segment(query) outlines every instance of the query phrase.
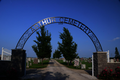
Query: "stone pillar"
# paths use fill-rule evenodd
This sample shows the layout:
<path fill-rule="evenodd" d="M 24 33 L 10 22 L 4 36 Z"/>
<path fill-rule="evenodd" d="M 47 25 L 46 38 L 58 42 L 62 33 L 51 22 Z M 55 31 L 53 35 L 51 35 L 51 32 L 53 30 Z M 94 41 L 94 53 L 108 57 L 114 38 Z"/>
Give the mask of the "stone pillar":
<path fill-rule="evenodd" d="M 12 49 L 12 50 L 11 63 L 12 61 L 11 67 L 17 69 L 19 76 L 20 77 L 24 76 L 26 73 L 26 52 L 25 54 L 26 50 L 20 49 Z"/>
<path fill-rule="evenodd" d="M 95 52 L 93 53 L 94 67 L 94 76 L 98 77 L 97 76 L 101 73 L 100 72 L 104 70 L 105 67 L 107 67 L 107 52 Z"/>

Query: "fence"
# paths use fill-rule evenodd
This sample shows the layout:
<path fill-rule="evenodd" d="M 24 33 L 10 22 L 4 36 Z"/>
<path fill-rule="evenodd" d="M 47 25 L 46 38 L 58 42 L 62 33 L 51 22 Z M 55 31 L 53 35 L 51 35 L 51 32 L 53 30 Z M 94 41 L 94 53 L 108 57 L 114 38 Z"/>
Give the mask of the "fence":
<path fill-rule="evenodd" d="M 2 48 L 1 60 L 7 60 L 11 61 L 11 51 L 2 47 Z"/>

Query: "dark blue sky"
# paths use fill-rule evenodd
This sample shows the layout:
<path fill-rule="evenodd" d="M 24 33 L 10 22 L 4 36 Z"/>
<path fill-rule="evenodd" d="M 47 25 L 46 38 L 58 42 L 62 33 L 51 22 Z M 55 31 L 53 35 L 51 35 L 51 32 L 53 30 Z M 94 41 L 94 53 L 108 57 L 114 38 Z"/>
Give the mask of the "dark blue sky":
<path fill-rule="evenodd" d="M 104 51 L 110 50 L 110 56 L 114 56 L 115 48 L 116 46 L 118 49 L 120 53 L 120 4 L 119 0 L 1 0 L 0 3 L 0 53 L 2 48 L 3 47 L 9 49 L 9 50 L 14 49 L 18 41 L 25 31 L 34 24 L 39 21 L 45 18 L 49 17 L 60 16 L 72 18 L 77 20 L 83 23 L 91 29 L 95 34 L 99 40 L 101 44 Z M 73 26 L 66 24 L 61 25 L 55 24 L 51 24 L 44 27 L 51 33 L 52 41 L 51 39 L 52 49 L 53 53 L 58 46 L 58 41 L 61 42 L 61 40 L 59 37 L 59 32 L 63 32 L 63 27 L 64 27 L 68 28 L 70 32 L 73 37 L 73 40 L 78 44 L 77 51 L 78 52 L 80 57 L 91 57 L 93 53 L 93 52 L 97 52 L 92 42 L 88 36 L 81 30 Z M 27 57 L 36 57 L 36 55 L 32 49 L 31 46 L 35 44 L 32 40 L 36 40 L 36 31 L 28 40 L 25 45 L 24 47 L 25 51 L 26 49 Z"/>

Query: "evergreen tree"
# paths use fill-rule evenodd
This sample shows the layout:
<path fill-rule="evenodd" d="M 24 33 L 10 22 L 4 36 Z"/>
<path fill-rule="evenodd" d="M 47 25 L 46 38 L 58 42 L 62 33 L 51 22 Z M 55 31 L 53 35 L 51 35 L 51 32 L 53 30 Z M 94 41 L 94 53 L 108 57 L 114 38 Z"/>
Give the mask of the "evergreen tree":
<path fill-rule="evenodd" d="M 76 58 L 81 58 L 78 56 L 78 52 Z"/>
<path fill-rule="evenodd" d="M 53 58 L 56 58 L 55 53 L 54 51 L 53 56 Z"/>
<path fill-rule="evenodd" d="M 51 56 L 52 49 L 51 51 L 52 47 L 50 42 L 51 40 L 51 35 L 52 34 L 48 33 L 48 29 L 47 32 L 44 27 L 45 26 L 41 27 L 41 30 L 40 32 L 41 33 L 37 32 L 38 36 L 36 36 L 36 39 L 38 39 L 33 41 L 38 45 L 33 45 L 32 47 L 37 56 L 37 57 L 42 59 L 42 66 L 43 64 L 43 58 L 48 57 L 50 58 Z"/>
<path fill-rule="evenodd" d="M 119 53 L 117 47 L 115 47 L 115 58 L 119 58 Z"/>
<path fill-rule="evenodd" d="M 52 49 L 52 47 L 50 43 L 49 43 L 47 47 L 46 46 L 47 53 L 46 58 L 49 58 L 50 60 Z"/>
<path fill-rule="evenodd" d="M 58 48 L 63 55 L 66 60 L 68 60 L 68 67 L 69 65 L 69 60 L 70 62 L 76 58 L 78 54 L 76 54 L 77 45 L 73 40 L 72 42 L 73 38 L 70 33 L 69 30 L 64 27 L 63 30 L 65 32 L 61 33 L 60 34 L 60 39 L 62 39 L 62 43 L 58 42 L 59 46 Z"/>
<path fill-rule="evenodd" d="M 61 52 L 59 50 L 55 50 L 54 54 L 53 55 L 54 58 L 60 58 L 61 56 Z"/>

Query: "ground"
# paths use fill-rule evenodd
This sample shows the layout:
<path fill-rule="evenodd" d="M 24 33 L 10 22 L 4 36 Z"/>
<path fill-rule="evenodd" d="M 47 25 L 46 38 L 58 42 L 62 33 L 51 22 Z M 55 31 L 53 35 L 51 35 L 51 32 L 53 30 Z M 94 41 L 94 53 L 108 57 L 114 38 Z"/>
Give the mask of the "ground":
<path fill-rule="evenodd" d="M 87 72 L 84 70 L 80 70 L 72 69 L 68 68 L 63 65 L 52 59 L 51 59 L 48 66 L 46 67 L 48 68 L 36 69 L 27 69 L 26 72 L 26 76 L 22 77 L 22 79 L 29 80 L 99 80 L 97 78 L 92 76 Z"/>

